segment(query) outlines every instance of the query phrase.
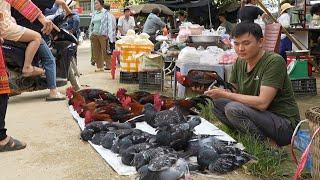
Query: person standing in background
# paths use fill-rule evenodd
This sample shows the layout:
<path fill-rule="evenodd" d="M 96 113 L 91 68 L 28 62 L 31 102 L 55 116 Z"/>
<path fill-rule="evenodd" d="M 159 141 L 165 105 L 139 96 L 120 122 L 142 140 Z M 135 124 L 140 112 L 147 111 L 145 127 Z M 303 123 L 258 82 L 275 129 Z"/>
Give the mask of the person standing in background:
<path fill-rule="evenodd" d="M 183 23 L 187 22 L 187 16 L 185 11 L 179 11 L 178 14 L 178 19 L 179 21 L 177 23 L 177 28 L 179 28 Z"/>
<path fill-rule="evenodd" d="M 160 10 L 157 8 L 156 8 L 152 10 L 152 13 L 150 13 L 144 25 L 143 32 L 148 34 L 150 36 L 150 40 L 153 42 L 155 42 L 156 36 L 156 34 L 158 30 L 162 30 L 166 25 L 161 19 L 159 16 L 160 16 Z"/>
<path fill-rule="evenodd" d="M 128 30 L 130 29 L 134 30 L 135 26 L 135 22 L 134 17 L 130 16 L 131 12 L 129 8 L 125 8 L 124 11 L 124 15 L 119 18 L 118 23 L 118 27 L 119 31 L 123 37 L 124 36 L 125 36 Z"/>
<path fill-rule="evenodd" d="M 220 26 L 224 27 L 226 29 L 226 33 L 230 35 L 231 35 L 233 28 L 234 27 L 232 23 L 228 21 L 227 22 L 226 15 L 225 13 L 220 13 L 219 16 L 219 21 L 221 22 Z"/>
<path fill-rule="evenodd" d="M 115 48 L 115 44 L 117 32 L 117 24 L 115 16 L 110 12 L 110 6 L 109 4 L 105 4 L 104 7 L 109 13 L 112 20 L 112 38 L 111 36 L 109 42 L 108 40 L 109 45 L 107 49 L 108 54 L 111 55 L 112 53 Z"/>
<path fill-rule="evenodd" d="M 259 16 L 264 16 L 264 11 L 259 8 L 260 7 L 256 6 L 256 0 L 242 0 L 242 4 L 243 4 L 241 8 L 239 9 L 238 14 L 238 19 L 242 22 L 249 22 L 253 23 L 254 21 L 254 20 L 258 19 Z"/>
<path fill-rule="evenodd" d="M 294 7 L 288 3 L 283 3 L 285 4 L 281 5 L 281 11 L 280 15 L 277 20 L 281 25 L 284 28 L 288 28 L 290 27 L 291 17 L 289 13 L 288 14 L 288 10 Z M 279 53 L 286 61 L 286 51 L 291 51 L 292 49 L 292 43 L 290 39 L 283 33 L 282 32 L 281 37 Z"/>
<path fill-rule="evenodd" d="M 95 3 L 95 11 L 92 16 L 91 22 L 89 28 L 89 36 L 91 41 L 93 53 L 93 58 L 96 62 L 97 68 L 94 72 L 102 72 L 104 71 L 103 67 L 104 65 L 104 61 L 106 64 L 106 68 L 110 69 L 111 63 L 110 61 L 107 61 L 107 55 L 106 51 L 107 47 L 107 41 L 110 37 L 112 34 L 112 20 L 108 12 L 103 8 L 104 2 L 103 0 L 96 0 Z"/>

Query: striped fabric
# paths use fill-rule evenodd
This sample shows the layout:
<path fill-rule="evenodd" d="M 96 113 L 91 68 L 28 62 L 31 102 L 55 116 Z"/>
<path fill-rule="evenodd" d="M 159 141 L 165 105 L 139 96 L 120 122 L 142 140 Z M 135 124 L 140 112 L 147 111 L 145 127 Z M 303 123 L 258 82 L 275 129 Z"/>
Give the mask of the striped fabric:
<path fill-rule="evenodd" d="M 10 5 L 18 11 L 24 16 L 31 22 L 35 21 L 39 16 L 42 13 L 40 9 L 30 0 L 6 0 Z"/>
<path fill-rule="evenodd" d="M 4 59 L 2 52 L 2 48 L 0 48 L 0 94 L 9 94 L 10 92 L 10 90 L 9 85 L 7 72 Z"/>

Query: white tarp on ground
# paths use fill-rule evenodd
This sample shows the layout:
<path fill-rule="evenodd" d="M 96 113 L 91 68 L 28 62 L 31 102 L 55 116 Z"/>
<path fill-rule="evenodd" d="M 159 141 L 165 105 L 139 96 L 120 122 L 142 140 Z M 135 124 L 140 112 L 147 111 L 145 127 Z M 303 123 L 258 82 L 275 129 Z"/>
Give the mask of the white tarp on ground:
<path fill-rule="evenodd" d="M 117 154 L 114 153 L 110 150 L 106 149 L 101 146 L 96 145 L 92 144 L 89 140 L 89 142 L 93 147 L 112 168 L 120 175 L 127 175 L 127 176 L 136 174 L 137 173 L 135 167 L 123 165 L 121 161 L 121 157 Z M 195 128 L 195 134 L 200 135 L 200 134 L 205 135 L 214 135 L 218 137 L 216 138 L 226 141 L 235 142 L 235 140 L 227 134 L 203 118 L 201 124 L 196 127 Z M 85 126 L 84 121 L 84 119 L 80 117 L 76 111 L 74 111 L 73 107 L 69 105 L 69 110 L 73 117 L 77 122 L 81 130 L 83 130 Z M 151 127 L 151 126 L 144 122 L 136 124 L 136 128 L 149 133 L 152 134 L 156 134 L 156 133 L 155 129 Z"/>

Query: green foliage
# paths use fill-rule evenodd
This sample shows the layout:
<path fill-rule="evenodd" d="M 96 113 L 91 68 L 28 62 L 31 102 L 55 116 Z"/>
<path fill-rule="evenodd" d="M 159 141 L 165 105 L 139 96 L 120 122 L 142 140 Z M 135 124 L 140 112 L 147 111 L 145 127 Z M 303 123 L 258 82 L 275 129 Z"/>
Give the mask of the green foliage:
<path fill-rule="evenodd" d="M 237 0 L 212 0 L 214 4 L 215 4 L 219 7 L 217 8 L 221 8 L 224 7 L 233 3 L 237 3 L 239 1 Z"/>

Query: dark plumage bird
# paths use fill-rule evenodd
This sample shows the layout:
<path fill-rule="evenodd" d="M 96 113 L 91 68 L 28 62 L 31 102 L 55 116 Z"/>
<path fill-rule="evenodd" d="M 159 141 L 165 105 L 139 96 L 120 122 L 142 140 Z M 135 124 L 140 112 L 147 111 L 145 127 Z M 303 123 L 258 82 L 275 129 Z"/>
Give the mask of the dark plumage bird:
<path fill-rule="evenodd" d="M 103 130 L 105 125 L 103 122 L 92 122 L 88 124 L 87 124 L 84 129 L 80 134 L 80 136 L 83 141 L 87 141 L 92 140 L 92 139 L 96 132 L 97 133 Z"/>
<path fill-rule="evenodd" d="M 133 160 L 133 164 L 136 168 L 137 170 L 143 166 L 149 164 L 150 161 L 155 158 L 166 154 L 174 152 L 174 150 L 170 148 L 161 147 L 157 147 L 155 148 L 151 148 L 140 152 L 135 155 Z"/>
<path fill-rule="evenodd" d="M 149 143 L 141 143 L 129 147 L 129 148 L 125 150 L 120 154 L 122 158 L 121 159 L 123 163 L 123 164 L 132 166 L 133 165 L 133 161 L 135 154 L 140 153 L 138 152 L 144 151 L 151 148 L 155 146 L 155 144 Z"/>
<path fill-rule="evenodd" d="M 188 122 L 184 123 L 174 125 L 170 124 L 165 125 L 164 123 L 160 128 L 159 126 L 156 136 L 156 142 L 160 145 L 165 146 L 169 146 L 179 151 L 179 150 L 183 150 L 187 147 L 188 143 L 188 141 L 192 138 L 193 134 L 194 127 L 195 127 L 201 123 L 201 118 L 197 116 L 193 116 Z"/>
<path fill-rule="evenodd" d="M 138 171 L 140 175 L 140 180 L 151 180 L 149 179 L 156 180 L 176 180 L 181 178 L 185 178 L 188 174 L 188 164 L 185 160 L 181 158 L 179 159 L 177 155 L 173 153 L 169 153 L 155 158 L 150 161 L 149 165 L 142 166 Z"/>
<path fill-rule="evenodd" d="M 93 138 L 92 136 L 91 142 L 96 145 L 101 145 L 102 140 L 104 136 L 105 136 L 107 132 L 105 131 L 101 131 L 99 132 L 94 134 Z"/>
<path fill-rule="evenodd" d="M 161 128 L 159 127 L 166 126 L 176 124 L 183 123 L 187 122 L 185 118 L 179 109 L 175 107 L 173 110 L 167 110 L 161 111 L 157 113 L 155 119 L 154 118 L 155 123 L 155 127 Z"/>
<path fill-rule="evenodd" d="M 90 129 L 84 129 L 80 134 L 80 136 L 83 141 L 87 141 L 92 140 L 92 138 L 94 135 L 94 130 Z"/>
<path fill-rule="evenodd" d="M 219 140 L 212 136 L 199 140 L 199 149 L 197 157 L 198 164 L 200 165 L 200 169 L 203 170 L 208 169 L 213 172 L 224 173 L 232 171 L 238 168 L 249 161 L 254 158 L 245 152 L 235 147 L 234 146 L 220 140 Z"/>

